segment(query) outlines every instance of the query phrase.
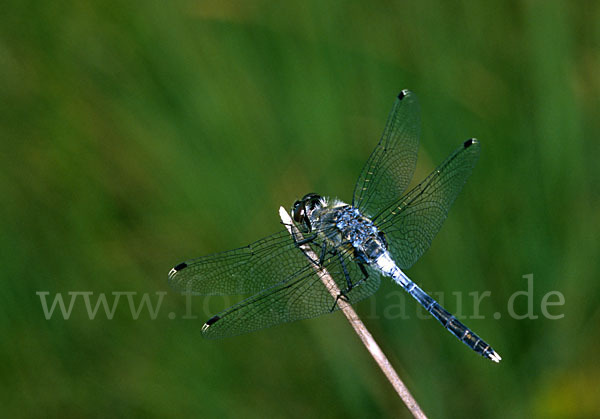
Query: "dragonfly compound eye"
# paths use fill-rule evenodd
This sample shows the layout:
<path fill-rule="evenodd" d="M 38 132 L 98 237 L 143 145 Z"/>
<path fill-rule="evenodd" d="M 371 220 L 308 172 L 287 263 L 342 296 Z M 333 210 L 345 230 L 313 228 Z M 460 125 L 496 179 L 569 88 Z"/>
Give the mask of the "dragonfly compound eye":
<path fill-rule="evenodd" d="M 302 223 L 305 217 L 305 205 L 304 201 L 296 201 L 293 206 L 292 209 L 291 214 L 294 221 L 298 223 Z"/>

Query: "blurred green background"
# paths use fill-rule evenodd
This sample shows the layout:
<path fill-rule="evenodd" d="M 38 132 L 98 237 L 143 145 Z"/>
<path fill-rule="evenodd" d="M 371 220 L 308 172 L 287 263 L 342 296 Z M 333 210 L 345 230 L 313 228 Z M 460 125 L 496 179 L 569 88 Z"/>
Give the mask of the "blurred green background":
<path fill-rule="evenodd" d="M 187 301 L 167 288 L 167 271 L 183 260 L 244 245 L 280 228 L 277 209 L 312 191 L 350 201 L 356 177 L 379 138 L 397 92 L 406 87 L 417 93 L 422 108 L 422 136 L 415 182 L 421 179 L 463 141 L 473 135 L 482 141 L 482 158 L 432 247 L 408 273 L 489 342 L 504 358 L 499 366 L 479 357 L 425 316 L 386 279 L 378 294 L 356 307 L 425 412 L 434 417 L 600 417 L 599 261 L 600 51 L 600 2 L 535 1 L 310 2 L 157 1 L 112 1 L 104 2 L 7 2 L 0 18 L 0 101 L 1 283 L 0 406 L 4 416 L 275 417 L 407 417 L 407 411 L 340 313 L 220 341 L 202 340 L 200 325 L 226 302 L 194 296 L 191 312 L 197 319 L 184 319 Z M 87 292 L 93 306 L 103 292 L 111 306 L 115 292 L 128 292 L 137 306 L 145 293 L 155 306 L 163 295 L 155 320 L 144 307 L 136 321 L 123 294 L 111 320 L 101 311 L 90 321 L 82 294 L 76 297 L 68 320 L 58 310 L 47 321 L 38 292 L 45 292 L 49 306 L 59 292 L 69 306 L 69 292 Z M 511 295 L 527 289 L 527 274 L 534 274 L 531 302 L 523 294 L 514 300 L 516 313 L 527 313 L 529 303 L 536 319 L 516 319 L 507 312 Z M 565 317 L 552 321 L 540 311 L 544 296 L 553 290 L 564 294 L 565 304 L 549 307 L 549 313 Z M 481 301 L 477 319 L 470 292 L 492 293 Z M 396 310 L 403 300 L 407 319 L 398 318 Z"/>

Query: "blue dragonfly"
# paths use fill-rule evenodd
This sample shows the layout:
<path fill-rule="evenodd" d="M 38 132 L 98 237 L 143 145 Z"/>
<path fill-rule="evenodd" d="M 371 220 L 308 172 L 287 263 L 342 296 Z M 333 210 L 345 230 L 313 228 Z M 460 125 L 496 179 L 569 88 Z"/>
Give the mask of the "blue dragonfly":
<path fill-rule="evenodd" d="M 415 95 L 404 89 L 398 96 L 388 118 L 382 137 L 363 168 L 355 187 L 351 204 L 310 193 L 294 203 L 289 214 L 304 237 L 299 239 L 285 229 L 244 247 L 183 262 L 169 271 L 169 283 L 176 290 L 197 295 L 247 295 L 245 299 L 211 318 L 203 326 L 202 333 L 205 338 L 228 337 L 300 319 L 311 318 L 338 310 L 340 298 L 351 304 L 370 296 L 378 289 L 381 275 L 389 277 L 407 292 L 450 332 L 475 352 L 497 363 L 502 359 L 490 346 L 412 281 L 405 273 L 424 253 L 441 227 L 451 206 L 474 168 L 480 153 L 480 143 L 474 138 L 467 140 L 417 186 L 404 193 L 412 178 L 416 165 L 420 131 L 420 111 Z M 326 269 L 335 281 L 337 293 L 332 293 L 319 278 L 315 266 Z M 299 247 L 308 245 L 318 258 L 310 259 Z"/>

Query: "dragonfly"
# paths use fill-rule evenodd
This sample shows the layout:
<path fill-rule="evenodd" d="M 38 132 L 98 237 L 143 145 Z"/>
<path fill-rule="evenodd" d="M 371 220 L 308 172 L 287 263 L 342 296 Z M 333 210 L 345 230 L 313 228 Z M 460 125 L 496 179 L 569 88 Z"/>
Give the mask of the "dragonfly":
<path fill-rule="evenodd" d="M 425 253 L 447 216 L 449 210 L 471 173 L 480 155 L 480 142 L 474 138 L 465 141 L 440 165 L 419 184 L 404 194 L 415 172 L 420 133 L 420 109 L 415 94 L 403 89 L 396 99 L 379 142 L 362 169 L 355 187 L 351 204 L 310 193 L 294 203 L 289 212 L 294 224 L 302 234 L 301 238 L 285 229 L 240 248 L 181 262 L 169 271 L 168 280 L 171 287 L 178 291 L 195 295 L 240 295 L 246 298 L 209 319 L 202 327 L 202 335 L 207 338 L 222 338 L 254 331 L 286 322 L 315 317 L 338 310 L 340 298 L 351 305 L 374 294 L 380 285 L 381 276 L 386 276 L 399 285 L 450 332 L 475 352 L 497 363 L 502 359 L 488 344 L 424 291 L 404 273 Z M 327 270 L 335 282 L 337 293 L 331 292 L 321 280 L 315 267 Z M 307 245 L 316 257 L 310 258 L 300 249 Z"/>

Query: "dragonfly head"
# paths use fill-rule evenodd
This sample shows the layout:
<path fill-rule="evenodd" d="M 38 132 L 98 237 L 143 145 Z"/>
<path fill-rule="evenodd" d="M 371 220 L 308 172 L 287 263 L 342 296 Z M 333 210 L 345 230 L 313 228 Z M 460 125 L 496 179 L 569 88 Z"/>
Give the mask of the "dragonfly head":
<path fill-rule="evenodd" d="M 323 201 L 320 195 L 313 193 L 309 193 L 302 198 L 302 199 L 295 202 L 291 210 L 291 215 L 293 219 L 300 227 L 304 233 L 310 232 L 312 228 L 310 220 L 313 212 L 323 206 Z"/>

